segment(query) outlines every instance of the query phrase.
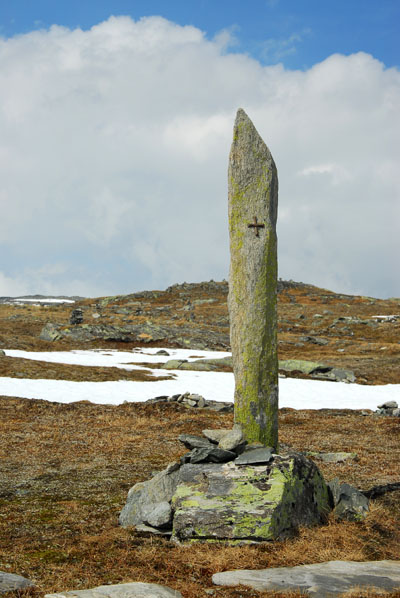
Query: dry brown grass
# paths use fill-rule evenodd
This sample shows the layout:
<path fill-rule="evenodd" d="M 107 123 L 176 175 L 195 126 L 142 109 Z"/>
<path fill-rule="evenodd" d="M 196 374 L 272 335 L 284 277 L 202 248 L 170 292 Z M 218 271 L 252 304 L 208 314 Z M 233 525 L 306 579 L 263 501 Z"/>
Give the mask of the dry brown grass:
<path fill-rule="evenodd" d="M 140 581 L 163 584 L 180 590 L 185 598 L 207 597 L 205 590 L 212 588 L 211 577 L 214 572 L 239 568 L 259 568 L 296 565 L 336 559 L 359 560 L 399 559 L 400 532 L 398 523 L 400 516 L 400 492 L 394 492 L 374 501 L 366 521 L 362 523 L 338 522 L 331 516 L 326 526 L 312 529 L 301 529 L 297 538 L 278 542 L 239 547 L 211 545 L 176 546 L 164 539 L 143 536 L 133 529 L 122 529 L 117 524 L 117 517 L 125 501 L 128 488 L 135 483 L 146 479 L 185 452 L 177 439 L 180 432 L 199 433 L 203 428 L 232 426 L 232 416 L 201 410 L 189 410 L 174 404 L 147 405 L 134 403 L 117 406 L 95 405 L 88 403 L 60 404 L 21 399 L 2 398 L 0 402 L 0 506 L 0 570 L 24 574 L 38 583 L 38 589 L 25 594 L 41 596 L 45 592 L 93 587 L 101 584 Z M 286 410 L 280 413 L 281 440 L 303 450 L 346 450 L 358 453 L 358 460 L 336 465 L 318 463 L 326 478 L 338 477 L 363 489 L 398 479 L 400 421 L 393 418 L 364 417 L 354 412 L 341 412 L 337 415 L 321 412 Z M 222 598 L 291 596 L 298 598 L 300 593 L 259 592 L 245 588 L 214 588 L 215 595 Z M 353 597 L 371 596 L 375 594 L 353 593 Z"/>
<path fill-rule="evenodd" d="M 154 381 L 155 377 L 148 369 L 138 370 L 140 369 L 130 370 L 114 367 L 99 367 L 52 363 L 21 358 L 7 357 L 3 357 L 0 361 L 0 377 L 16 377 L 34 379 L 55 379 L 73 381 L 90 381 L 94 382 L 126 380 L 135 381 Z M 159 374 L 156 379 L 163 380 L 167 380 L 173 377 L 166 373 L 165 375 Z"/>
<path fill-rule="evenodd" d="M 176 546 L 163 539 L 144 536 L 116 525 L 130 485 L 147 479 L 186 451 L 176 439 L 181 432 L 198 433 L 205 428 L 232 426 L 232 415 L 186 409 L 175 404 L 162 405 L 126 404 L 117 407 L 87 403 L 62 404 L 0 397 L 0 570 L 23 574 L 37 582 L 37 589 L 21 592 L 21 598 L 39 598 L 46 592 L 93 587 L 109 583 L 140 581 L 160 583 L 180 590 L 185 598 L 205 598 L 212 587 L 215 597 L 300 598 L 300 593 L 259 592 L 245 588 L 213 588 L 210 575 L 221 570 L 297 565 L 335 559 L 358 560 L 400 559 L 400 492 L 393 492 L 373 501 L 369 515 L 363 523 L 337 522 L 332 515 L 325 527 L 301 530 L 295 539 L 253 546 L 235 547 L 212 545 Z M 332 327 L 335 318 L 348 316 L 369 320 L 373 315 L 400 313 L 399 301 L 340 296 L 312 287 L 286 288 L 279 296 L 279 357 L 315 360 L 352 369 L 362 384 L 400 383 L 400 322 L 375 325 L 339 323 Z M 296 449 L 307 451 L 345 451 L 357 453 L 357 459 L 338 464 L 317 463 L 327 480 L 337 477 L 364 490 L 376 485 L 400 480 L 400 419 L 361 415 L 352 411 L 297 411 L 286 409 L 280 411 L 280 439 Z M 158 325 L 180 324 L 199 329 L 227 332 L 226 285 L 209 288 L 200 285 L 170 292 L 115 298 L 99 310 L 99 299 L 82 300 L 86 323 L 99 322 L 91 315 L 101 310 L 101 323 L 116 325 L 149 321 Z M 130 350 L 138 344 L 97 341 L 83 345 L 67 341 L 45 342 L 38 337 L 46 321 L 68 325 L 71 305 L 33 306 L 0 305 L 0 348 L 45 351 L 99 348 Z M 145 379 L 149 375 L 143 371 L 128 372 L 115 368 L 94 368 L 37 362 L 22 359 L 0 358 L 0 376 L 77 380 Z M 299 341 L 304 334 L 328 338 L 328 345 L 322 346 Z M 352 598 L 377 596 L 374 591 L 353 591 Z M 132 313 L 121 313 L 121 308 L 132 308 Z M 213 303 L 196 302 L 213 297 Z M 135 315 L 139 303 L 143 313 Z M 191 312 L 183 309 L 191 303 Z M 389 595 L 400 597 L 400 592 Z"/>

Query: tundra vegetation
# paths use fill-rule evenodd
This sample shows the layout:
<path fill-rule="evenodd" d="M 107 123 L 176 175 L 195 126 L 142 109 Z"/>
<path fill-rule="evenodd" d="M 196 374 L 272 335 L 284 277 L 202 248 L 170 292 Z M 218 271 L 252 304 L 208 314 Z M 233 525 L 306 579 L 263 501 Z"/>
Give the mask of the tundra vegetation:
<path fill-rule="evenodd" d="M 207 597 L 211 588 L 221 598 L 284 596 L 277 592 L 260 592 L 244 588 L 215 588 L 211 582 L 212 573 L 239 568 L 260 568 L 339 560 L 361 561 L 399 558 L 400 534 L 400 491 L 392 492 L 372 500 L 370 512 L 363 522 L 337 521 L 332 513 L 326 525 L 311 529 L 301 528 L 296 539 L 239 547 L 197 544 L 184 547 L 117 526 L 118 515 L 125 502 L 128 489 L 137 482 L 145 480 L 187 451 L 178 440 L 179 433 L 200 435 L 203 429 L 232 427 L 233 414 L 186 408 L 178 404 L 127 404 L 115 406 L 86 403 L 62 404 L 0 396 L 0 570 L 27 576 L 37 582 L 37 589 L 22 592 L 38 598 L 45 593 L 132 581 L 155 582 L 180 590 L 185 598 Z M 203 339 L 204 346 L 222 350 L 228 348 L 227 283 L 178 284 L 168 290 L 100 299 L 85 299 L 78 302 L 84 313 L 84 325 L 101 320 L 103 325 L 118 327 L 152 325 L 155 331 L 175 327 L 182 333 L 155 342 L 150 335 L 127 342 L 97 338 L 77 342 L 72 335 L 53 342 L 38 339 L 42 328 L 49 321 L 60 325 L 60 329 L 73 330 L 69 323 L 71 306 L 0 305 L 0 345 L 3 349 L 56 350 L 103 348 L 128 350 L 141 346 L 191 346 L 191 339 Z M 400 301 L 342 295 L 307 285 L 278 282 L 278 350 L 280 359 L 301 359 L 353 370 L 358 384 L 400 383 L 400 319 L 380 319 L 373 316 L 400 314 Z M 339 463 L 316 461 L 326 480 L 336 477 L 364 491 L 376 485 L 399 481 L 400 443 L 400 418 L 386 417 L 349 410 L 279 410 L 280 441 L 300 451 L 356 453 L 356 457 Z M 0 376 L 81 380 L 134 379 L 145 374 L 139 372 L 44 363 L 0 356 Z M 307 377 L 313 375 L 294 370 L 285 375 Z M 301 594 L 293 592 L 285 596 L 300 598 Z M 369 595 L 355 591 L 352 597 Z"/>

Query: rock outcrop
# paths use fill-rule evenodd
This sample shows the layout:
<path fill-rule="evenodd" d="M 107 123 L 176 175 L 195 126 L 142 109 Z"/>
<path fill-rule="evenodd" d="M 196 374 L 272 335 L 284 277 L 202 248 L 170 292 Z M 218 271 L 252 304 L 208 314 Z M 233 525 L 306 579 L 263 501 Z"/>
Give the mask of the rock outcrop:
<path fill-rule="evenodd" d="M 332 598 L 340 595 L 354 587 L 366 588 L 376 588 L 380 590 L 393 590 L 400 587 L 400 561 L 381 561 L 358 562 L 336 561 L 291 567 L 272 568 L 253 571 L 249 570 L 226 571 L 213 575 L 213 583 L 217 585 L 230 586 L 245 585 L 260 591 L 280 591 L 300 589 L 310 596 L 321 598 Z"/>
<path fill-rule="evenodd" d="M 182 598 L 181 593 L 168 587 L 157 584 L 136 582 L 131 583 L 110 585 L 106 585 L 84 590 L 73 590 L 50 594 L 46 594 L 44 598 Z"/>

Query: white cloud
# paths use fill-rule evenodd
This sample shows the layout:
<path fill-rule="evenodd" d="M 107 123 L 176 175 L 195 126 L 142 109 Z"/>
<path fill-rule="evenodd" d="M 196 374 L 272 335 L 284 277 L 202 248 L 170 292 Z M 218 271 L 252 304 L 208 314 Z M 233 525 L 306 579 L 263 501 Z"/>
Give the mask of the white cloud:
<path fill-rule="evenodd" d="M 398 158 L 400 75 L 365 53 L 348 56 L 334 55 L 305 72 L 285 70 L 281 65 L 265 67 L 248 56 L 228 52 L 229 32 L 210 41 L 196 27 L 182 27 L 155 16 L 135 22 L 127 17 L 111 18 L 88 31 L 73 30 L 57 26 L 0 42 L 0 241 L 2 248 L 0 269 L 5 273 L 0 281 L 3 295 L 27 293 L 86 294 L 95 295 L 164 287 L 177 281 L 227 278 L 228 266 L 227 188 L 226 173 L 235 110 L 243 106 L 274 154 L 280 177 L 279 235 L 280 275 L 339 290 L 374 295 L 400 295 L 398 271 L 400 207 Z M 61 264 L 64 269 L 55 274 L 52 268 Z"/>
<path fill-rule="evenodd" d="M 27 288 L 23 281 L 17 279 L 13 279 L 13 278 L 6 275 L 2 272 L 0 272 L 0 296 L 19 296 L 24 294 L 27 292 Z"/>
<path fill-rule="evenodd" d="M 287 38 L 270 38 L 263 41 L 260 45 L 260 54 L 263 59 L 270 62 L 277 62 L 281 60 L 285 57 L 297 53 L 297 45 L 303 41 L 304 37 L 310 35 L 312 29 L 305 28 L 300 32 L 291 33 Z M 269 8 L 273 8 L 272 4 Z"/>

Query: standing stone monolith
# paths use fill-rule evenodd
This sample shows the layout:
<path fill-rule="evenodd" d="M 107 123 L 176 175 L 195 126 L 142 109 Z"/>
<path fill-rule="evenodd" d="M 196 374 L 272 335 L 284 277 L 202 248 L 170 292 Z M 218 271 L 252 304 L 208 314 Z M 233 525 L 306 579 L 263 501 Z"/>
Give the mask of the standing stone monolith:
<path fill-rule="evenodd" d="M 260 442 L 266 446 L 278 449 L 278 370 L 277 347 L 277 242 L 276 229 L 278 194 L 277 170 L 271 154 L 244 110 L 239 109 L 236 116 L 233 139 L 229 158 L 228 185 L 230 248 L 231 255 L 228 302 L 230 321 L 231 343 L 235 381 L 235 423 L 239 424 L 248 442 Z"/>

